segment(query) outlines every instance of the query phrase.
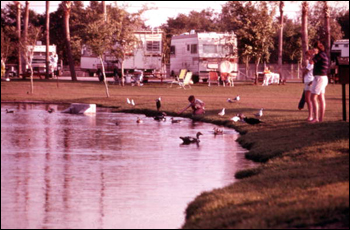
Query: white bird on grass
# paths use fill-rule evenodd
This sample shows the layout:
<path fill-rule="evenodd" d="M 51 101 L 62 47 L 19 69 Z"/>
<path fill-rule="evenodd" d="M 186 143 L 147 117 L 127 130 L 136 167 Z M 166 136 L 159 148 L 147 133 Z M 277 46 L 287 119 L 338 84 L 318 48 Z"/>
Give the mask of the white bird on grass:
<path fill-rule="evenodd" d="M 224 116 L 225 114 L 225 108 L 223 108 L 221 112 L 217 114 L 220 116 Z"/>
<path fill-rule="evenodd" d="M 236 122 L 240 121 L 241 119 L 238 113 L 237 115 L 230 119 L 231 121 Z"/>
<path fill-rule="evenodd" d="M 262 117 L 263 115 L 263 109 L 264 108 L 260 109 L 260 111 L 256 114 L 254 115 L 257 117 Z"/>
<path fill-rule="evenodd" d="M 127 104 L 131 104 L 131 102 L 129 98 L 127 98 Z"/>
<path fill-rule="evenodd" d="M 238 94 L 234 99 L 234 101 L 240 101 L 240 96 Z"/>
<path fill-rule="evenodd" d="M 135 103 L 133 99 L 131 101 L 131 105 L 134 106 L 135 106 Z"/>

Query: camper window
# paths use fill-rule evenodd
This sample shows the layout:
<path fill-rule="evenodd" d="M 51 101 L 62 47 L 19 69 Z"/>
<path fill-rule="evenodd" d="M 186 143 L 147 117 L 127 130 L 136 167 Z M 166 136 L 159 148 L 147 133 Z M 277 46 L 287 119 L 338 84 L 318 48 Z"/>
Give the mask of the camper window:
<path fill-rule="evenodd" d="M 197 52 L 197 44 L 192 44 L 191 47 L 191 52 L 192 54 L 196 54 Z"/>
<path fill-rule="evenodd" d="M 171 54 L 175 55 L 176 53 L 176 47 L 175 46 L 171 46 L 170 50 L 170 54 Z"/>
<path fill-rule="evenodd" d="M 204 44 L 203 47 L 204 54 L 205 53 L 217 53 L 217 46 L 215 45 Z"/>
<path fill-rule="evenodd" d="M 160 42 L 158 41 L 147 41 L 147 51 L 160 51 Z"/>

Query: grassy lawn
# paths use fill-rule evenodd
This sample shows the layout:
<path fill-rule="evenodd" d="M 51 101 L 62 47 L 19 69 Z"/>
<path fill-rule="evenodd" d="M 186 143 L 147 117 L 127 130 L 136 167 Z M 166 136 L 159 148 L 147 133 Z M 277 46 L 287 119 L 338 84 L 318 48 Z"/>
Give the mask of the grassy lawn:
<path fill-rule="evenodd" d="M 195 85 L 191 90 L 183 90 L 176 87 L 169 88 L 167 84 L 150 84 L 138 87 L 110 85 L 110 98 L 106 98 L 103 84 L 87 82 L 60 82 L 58 89 L 55 81 L 34 83 L 34 95 L 28 94 L 30 82 L 1 82 L 1 101 L 39 101 L 55 103 L 93 103 L 103 106 L 113 107 L 117 111 L 152 114 L 156 110 L 155 101 L 158 97 L 162 97 L 162 109 L 170 115 L 174 115 L 188 104 L 187 97 L 192 94 L 206 103 L 206 114 L 196 119 L 236 129 L 242 134 L 238 141 L 249 150 L 246 157 L 262 164 L 257 168 L 241 171 L 236 174 L 240 181 L 231 186 L 202 194 L 187 207 L 185 228 L 310 228 L 319 227 L 330 228 L 349 228 L 349 123 L 342 121 L 341 85 L 328 85 L 326 95 L 327 101 L 326 122 L 318 124 L 310 124 L 306 122 L 307 110 L 298 111 L 297 106 L 304 86 L 300 83 L 292 83 L 282 86 L 275 85 L 264 87 L 243 83 L 238 84 L 233 88 L 202 85 Z M 263 124 L 254 127 L 244 123 L 234 123 L 228 120 L 239 112 L 251 118 L 261 108 L 264 108 Z M 228 103 L 226 98 L 233 98 L 240 94 L 241 101 L 234 103 Z M 126 98 L 134 99 L 136 106 L 132 107 L 126 103 Z M 226 107 L 226 115 L 222 118 L 216 114 Z M 190 110 L 182 116 L 190 117 Z M 350 91 L 347 86 L 347 100 Z"/>

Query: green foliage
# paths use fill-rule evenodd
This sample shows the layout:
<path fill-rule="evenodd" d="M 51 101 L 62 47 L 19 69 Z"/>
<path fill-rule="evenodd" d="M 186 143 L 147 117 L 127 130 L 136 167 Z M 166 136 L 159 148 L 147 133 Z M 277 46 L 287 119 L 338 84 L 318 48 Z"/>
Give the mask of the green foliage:
<path fill-rule="evenodd" d="M 270 51 L 274 46 L 273 35 L 275 34 L 275 30 L 273 26 L 273 20 L 274 12 L 269 12 L 268 5 L 264 2 L 254 4 L 251 2 L 231 1 L 225 4 L 222 11 L 222 26 L 228 30 L 236 33 L 239 43 L 238 45 L 240 57 L 245 60 L 255 59 L 255 61 L 262 60 L 269 61 L 270 57 Z"/>

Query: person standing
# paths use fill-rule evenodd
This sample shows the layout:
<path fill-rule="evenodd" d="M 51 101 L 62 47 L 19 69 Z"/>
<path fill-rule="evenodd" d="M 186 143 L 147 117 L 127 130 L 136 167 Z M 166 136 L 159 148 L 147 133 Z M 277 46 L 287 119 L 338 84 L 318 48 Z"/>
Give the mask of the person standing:
<path fill-rule="evenodd" d="M 314 64 L 313 74 L 315 78 L 312 84 L 311 89 L 311 99 L 313 110 L 314 118 L 309 122 L 313 123 L 322 122 L 324 119 L 326 107 L 325 93 L 328 82 L 328 75 L 327 77 L 329 66 L 329 59 L 325 51 L 324 45 L 318 40 L 314 45 L 313 51 L 315 56 L 312 60 Z"/>
<path fill-rule="evenodd" d="M 2 56 L 1 59 L 1 78 L 5 76 L 6 70 L 5 61 L 4 63 Z"/>
<path fill-rule="evenodd" d="M 51 69 L 52 77 L 55 77 L 55 71 L 57 70 L 58 58 L 57 54 L 55 53 L 53 53 L 50 57 L 50 65 Z"/>
<path fill-rule="evenodd" d="M 308 107 L 308 111 L 309 113 L 307 121 L 312 121 L 314 117 L 313 112 L 313 104 L 311 101 L 311 86 L 314 80 L 313 69 L 314 69 L 314 65 L 312 60 L 312 53 L 310 50 L 305 53 L 306 57 L 306 59 L 308 63 L 305 70 L 304 79 L 305 89 L 304 87 L 305 97 L 305 101 Z"/>

